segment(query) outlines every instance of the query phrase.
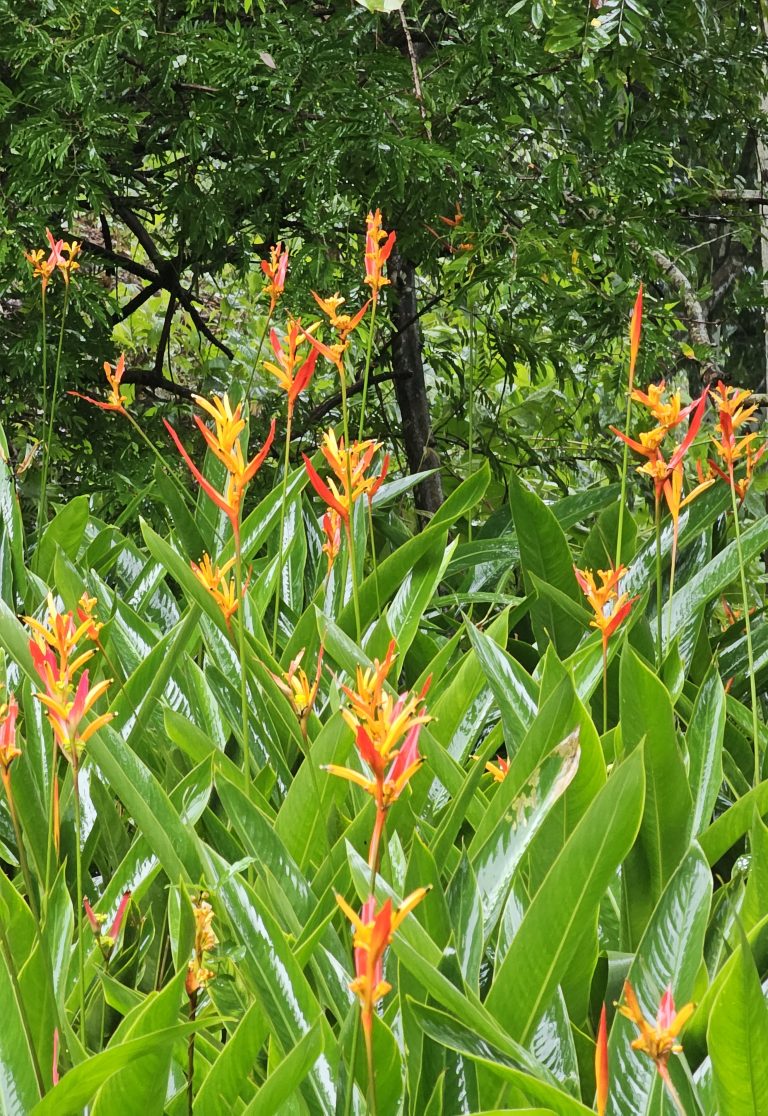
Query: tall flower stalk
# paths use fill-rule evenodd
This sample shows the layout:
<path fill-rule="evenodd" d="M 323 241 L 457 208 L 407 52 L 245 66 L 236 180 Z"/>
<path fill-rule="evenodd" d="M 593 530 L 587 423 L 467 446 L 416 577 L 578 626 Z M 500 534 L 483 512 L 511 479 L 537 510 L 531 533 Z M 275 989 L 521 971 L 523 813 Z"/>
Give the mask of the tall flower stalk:
<path fill-rule="evenodd" d="M 640 342 L 642 323 L 643 301 L 643 284 L 640 283 L 634 305 L 629 332 L 630 346 L 629 371 L 624 434 L 628 437 L 630 432 L 635 369 Z M 621 479 L 621 486 L 615 563 L 616 567 L 620 566 L 622 554 L 623 528 L 628 466 L 628 444 L 625 440 L 624 446 Z"/>
<path fill-rule="evenodd" d="M 380 290 L 384 285 L 389 285 L 390 281 L 383 273 L 384 266 L 390 255 L 396 239 L 394 230 L 388 233 L 381 228 L 382 218 L 379 208 L 368 212 L 366 226 L 365 267 L 366 273 L 364 281 L 371 289 L 372 311 L 369 327 L 366 360 L 364 371 L 358 438 L 362 439 L 365 427 L 366 410 L 376 313 Z"/>
<path fill-rule="evenodd" d="M 271 424 L 267 439 L 257 454 L 248 463 L 244 456 L 241 436 L 245 428 L 241 402 L 233 410 L 227 395 L 210 400 L 194 395 L 195 402 L 214 420 L 214 431 L 210 430 L 197 415 L 194 420 L 208 447 L 227 470 L 227 479 L 224 492 L 220 493 L 203 475 L 194 463 L 170 423 L 163 421 L 173 441 L 196 481 L 213 502 L 229 518 L 235 547 L 235 567 L 236 589 L 239 604 L 238 647 L 240 666 L 240 683 L 243 759 L 243 775 L 246 793 L 252 795 L 252 781 L 250 763 L 249 720 L 246 666 L 246 649 L 243 565 L 240 531 L 243 501 L 247 487 L 260 468 L 269 453 L 275 435 L 275 419 Z"/>
<path fill-rule="evenodd" d="M 739 428 L 750 421 L 757 409 L 757 405 L 746 405 L 751 392 L 726 385 L 721 380 L 711 394 L 719 416 L 712 441 L 719 461 L 710 461 L 711 472 L 727 481 L 730 488 L 744 615 L 749 671 L 754 757 L 754 786 L 760 781 L 761 759 L 759 736 L 758 707 L 749 601 L 738 508 L 745 498 L 753 476 L 753 471 L 768 446 L 765 441 L 756 452 L 753 446 L 758 437 L 757 432 L 739 433 Z M 737 481 L 735 475 L 736 463 L 745 461 L 745 475 Z"/>
<path fill-rule="evenodd" d="M 289 320 L 288 332 L 282 345 L 274 329 L 270 336 L 275 361 L 264 361 L 264 368 L 277 379 L 279 385 L 286 394 L 287 402 L 287 411 L 278 541 L 278 556 L 272 643 L 272 653 L 276 655 L 282 588 L 285 519 L 288 475 L 290 467 L 290 448 L 294 408 L 299 395 L 308 385 L 312 377 L 319 352 L 313 347 L 306 357 L 299 351 L 307 341 L 301 330 L 301 320 Z"/>

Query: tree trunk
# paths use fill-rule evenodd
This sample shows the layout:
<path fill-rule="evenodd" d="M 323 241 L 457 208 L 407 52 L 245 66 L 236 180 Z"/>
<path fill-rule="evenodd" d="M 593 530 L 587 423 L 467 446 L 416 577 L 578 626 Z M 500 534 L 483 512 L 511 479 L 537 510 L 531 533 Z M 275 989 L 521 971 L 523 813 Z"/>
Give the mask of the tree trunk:
<path fill-rule="evenodd" d="M 390 298 L 395 334 L 392 345 L 392 356 L 396 397 L 401 416 L 403 436 L 409 469 L 412 474 L 429 469 L 440 468 L 438 455 L 430 444 L 431 430 L 429 406 L 422 359 L 422 345 L 417 305 L 415 264 L 403 257 L 395 244 L 388 263 L 388 276 L 391 281 Z M 442 485 L 439 473 L 435 473 L 416 486 L 415 492 L 417 513 L 422 524 L 439 508 L 443 501 Z"/>

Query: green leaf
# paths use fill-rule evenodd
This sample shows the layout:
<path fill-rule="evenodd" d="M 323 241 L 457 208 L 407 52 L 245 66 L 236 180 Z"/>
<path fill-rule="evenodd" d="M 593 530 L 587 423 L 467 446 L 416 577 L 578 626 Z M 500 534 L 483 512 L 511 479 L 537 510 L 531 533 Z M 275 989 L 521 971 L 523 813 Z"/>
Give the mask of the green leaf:
<path fill-rule="evenodd" d="M 758 974 L 743 932 L 738 956 L 712 1007 L 707 1033 L 707 1042 L 712 1064 L 715 1089 L 722 1113 L 737 1113 L 741 1116 L 760 1116 L 768 1111 L 768 1063 L 764 1054 L 768 1048 L 768 1010 Z"/>
<path fill-rule="evenodd" d="M 580 601 L 580 593 L 573 572 L 573 559 L 562 529 L 550 508 L 545 505 L 534 492 L 523 485 L 513 474 L 511 479 L 510 496 L 524 576 L 530 585 L 529 574 L 534 574 L 576 602 Z M 564 658 L 576 649 L 583 632 L 583 626 L 550 600 L 538 599 L 530 608 L 538 646 L 542 653 L 549 641 L 554 643 L 560 657 Z"/>
<path fill-rule="evenodd" d="M 533 722 L 537 712 L 538 690 L 535 683 L 520 665 L 509 655 L 507 651 L 473 624 L 466 622 L 466 630 L 500 711 L 508 754 L 513 755 Z"/>
<path fill-rule="evenodd" d="M 137 1038 L 132 1039 L 93 1055 L 73 1068 L 62 1077 L 59 1084 L 54 1088 L 33 1108 L 27 1110 L 31 1116 L 81 1116 L 83 1108 L 89 1103 L 97 1091 L 112 1075 L 163 1048 L 171 1049 L 175 1043 L 186 1038 L 190 1034 L 211 1023 L 211 1019 L 181 1024 Z M 162 1105 L 165 1096 L 158 1098 Z"/>
<path fill-rule="evenodd" d="M 725 695 L 721 679 L 717 669 L 713 663 L 700 687 L 689 723 L 686 740 L 690 766 L 688 777 L 693 799 L 690 828 L 690 838 L 694 839 L 709 825 L 722 781 L 722 752 L 725 723 Z"/>
<path fill-rule="evenodd" d="M 625 752 L 630 752 L 644 740 L 646 799 L 638 840 L 624 866 L 623 885 L 626 900 L 624 914 L 631 945 L 638 941 L 657 901 L 688 847 L 692 801 L 684 762 L 679 750 L 672 706 L 667 689 L 654 673 L 644 665 L 631 647 L 626 644 L 621 659 L 620 683 L 622 744 Z"/>
<path fill-rule="evenodd" d="M 646 1018 L 655 1019 L 661 997 L 670 985 L 678 1010 L 692 998 L 697 973 L 701 964 L 703 944 L 712 892 L 711 874 L 699 848 L 694 845 L 683 860 L 669 882 L 640 941 L 628 976 Z M 621 1116 L 628 1111 L 641 1116 L 654 1116 L 658 1109 L 652 1106 L 657 1071 L 652 1061 L 646 1056 L 631 1049 L 630 1043 L 637 1037 L 637 1030 L 631 1021 L 617 1013 L 612 1024 L 609 1040 L 609 1062 L 611 1086 L 609 1093 L 608 1116 Z"/>
<path fill-rule="evenodd" d="M 277 1113 L 281 1105 L 295 1095 L 296 1091 L 320 1056 L 323 1048 L 323 1035 L 320 1027 L 317 1023 L 302 1037 L 273 1072 L 269 1076 L 243 1112 L 252 1116 L 259 1116 L 263 1113 Z M 220 1106 L 217 1111 L 222 1111 Z"/>
<path fill-rule="evenodd" d="M 640 822 L 644 797 L 643 749 L 637 750 L 617 769 L 594 800 L 568 840 L 533 899 L 498 971 L 485 1004 L 510 1034 L 527 1043 L 573 958 L 586 928 L 597 911 L 604 893 L 635 839 Z"/>
<path fill-rule="evenodd" d="M 255 1063 L 259 1051 L 268 1033 L 267 1021 L 260 1001 L 254 1000 L 243 1016 L 235 1031 L 230 1036 L 206 1076 L 196 1096 L 194 1106 L 194 1116 L 219 1116 L 222 1111 L 232 1109 L 240 1097 L 246 1094 L 245 1100 L 252 1092 L 253 1086 L 249 1084 L 249 1075 Z"/>

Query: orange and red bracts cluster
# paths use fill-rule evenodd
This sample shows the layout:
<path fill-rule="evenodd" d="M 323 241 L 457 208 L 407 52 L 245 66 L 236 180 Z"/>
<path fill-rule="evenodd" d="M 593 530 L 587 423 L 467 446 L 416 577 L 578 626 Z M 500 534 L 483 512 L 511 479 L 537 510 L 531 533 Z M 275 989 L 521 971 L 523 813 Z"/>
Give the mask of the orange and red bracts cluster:
<path fill-rule="evenodd" d="M 81 398 L 103 410 L 119 412 L 127 417 L 126 406 L 128 402 L 128 398 L 122 394 L 121 387 L 125 369 L 125 354 L 121 353 L 114 367 L 108 362 L 104 362 L 103 367 L 110 389 L 110 393 L 107 400 L 98 400 L 77 391 L 69 391 L 68 394 Z"/>
<path fill-rule="evenodd" d="M 620 582 L 627 572 L 626 568 L 622 566 L 605 571 L 599 570 L 598 575 L 602 584 L 597 586 L 593 572 L 587 569 L 583 571 L 574 565 L 574 575 L 594 614 L 589 624 L 601 632 L 604 658 L 607 654 L 608 641 L 629 614 L 636 597 L 630 599 L 627 594 L 620 592 Z"/>
<path fill-rule="evenodd" d="M 33 277 L 40 278 L 43 293 L 57 270 L 62 274 L 66 285 L 68 286 L 72 273 L 81 267 L 76 257 L 80 254 L 81 246 L 77 241 L 67 242 L 62 239 L 55 240 L 49 229 L 46 230 L 50 250 L 47 257 L 44 248 L 23 253 L 33 269 Z"/>
<path fill-rule="evenodd" d="M 92 599 L 81 598 L 81 610 L 84 618 L 78 626 L 71 612 L 59 613 L 49 593 L 46 620 L 44 624 L 32 617 L 24 617 L 32 632 L 29 647 L 35 669 L 46 690 L 35 695 L 44 706 L 56 740 L 66 759 L 76 767 L 83 749 L 89 738 L 114 716 L 110 713 L 102 714 L 83 726 L 83 720 L 111 684 L 112 679 L 104 679 L 91 688 L 88 669 L 83 669 L 78 679 L 77 674 L 95 653 L 96 648 L 80 651 L 79 645 L 83 639 L 92 639 L 101 627 L 94 618 Z"/>
<path fill-rule="evenodd" d="M 270 298 L 269 316 L 273 313 L 278 300 L 284 291 L 285 282 L 289 258 L 288 250 L 282 248 L 282 242 L 270 249 L 270 260 L 262 260 L 260 265 L 267 280 L 264 290 Z"/>
<path fill-rule="evenodd" d="M 623 992 L 624 1004 L 617 1005 L 620 1013 L 631 1021 L 638 1027 L 640 1034 L 631 1044 L 632 1048 L 645 1054 L 653 1060 L 662 1079 L 669 1084 L 668 1062 L 671 1054 L 682 1052 L 682 1047 L 678 1040 L 679 1033 L 693 1013 L 695 1004 L 687 1003 L 680 1011 L 676 1010 L 671 988 L 667 987 L 660 1000 L 655 1023 L 648 1021 L 642 1013 L 634 991 L 629 981 L 625 981 Z"/>
<path fill-rule="evenodd" d="M 10 693 L 6 702 L 0 703 L 0 769 L 0 775 L 7 788 L 12 763 L 22 754 L 16 743 L 16 723 L 18 715 L 18 706 L 14 694 Z"/>
<path fill-rule="evenodd" d="M 375 899 L 371 897 L 365 902 L 359 917 L 340 894 L 335 895 L 337 903 L 354 927 L 354 950 L 355 978 L 348 986 L 357 996 L 361 1006 L 361 1015 L 366 1042 L 370 1042 L 375 1006 L 391 989 L 391 985 L 383 979 L 383 961 L 385 952 L 402 921 L 421 901 L 427 893 L 428 888 L 419 888 L 411 893 L 393 913 L 391 900 L 387 899 L 377 912 Z"/>
<path fill-rule="evenodd" d="M 346 450 L 343 437 L 337 441 L 334 431 L 330 428 L 324 435 L 321 450 L 334 475 L 327 482 L 323 481 L 307 456 L 303 455 L 306 470 L 312 486 L 331 511 L 335 511 L 348 528 L 352 509 L 357 500 L 364 495 L 371 501 L 385 479 L 389 464 L 389 454 L 385 455 L 380 473 L 372 476 L 370 469 L 374 456 L 381 447 L 381 443 L 370 440 L 352 442 L 350 449 Z M 331 537 L 326 529 L 326 538 Z"/>
<path fill-rule="evenodd" d="M 313 347 L 307 356 L 299 351 L 305 345 L 308 332 L 302 331 L 300 320 L 289 319 L 288 331 L 282 344 L 274 328 L 270 333 L 270 341 L 276 362 L 264 361 L 264 368 L 276 378 L 280 387 L 286 392 L 289 418 L 292 415 L 298 395 L 308 386 L 314 371 L 319 351 Z"/>
<path fill-rule="evenodd" d="M 119 936 L 122 924 L 131 896 L 131 891 L 126 891 L 122 896 L 113 920 L 108 930 L 104 932 L 107 916 L 103 914 L 94 912 L 87 897 L 83 897 L 84 910 L 97 945 L 101 952 L 105 962 L 108 962 Z"/>
<path fill-rule="evenodd" d="M 368 212 L 367 220 L 365 258 L 366 274 L 364 282 L 371 288 L 373 302 L 377 301 L 381 287 L 389 284 L 390 280 L 382 275 L 383 266 L 389 258 L 397 236 L 393 230 L 388 234 L 381 228 L 382 220 L 381 210 L 377 208 L 374 212 Z"/>
<path fill-rule="evenodd" d="M 207 480 L 193 462 L 170 423 L 164 420 L 165 425 L 182 457 L 200 486 L 209 497 L 229 518 L 237 546 L 239 542 L 240 513 L 246 488 L 264 462 L 271 447 L 275 431 L 275 423 L 273 419 L 265 444 L 249 463 L 245 461 L 240 437 L 245 428 L 245 422 L 242 417 L 242 404 L 238 403 L 233 410 L 226 394 L 211 401 L 199 396 L 194 396 L 195 401 L 213 418 L 215 430 L 211 431 L 198 416 L 194 416 L 195 422 L 211 452 L 224 464 L 228 474 L 225 490 L 222 494 Z"/>
<path fill-rule="evenodd" d="M 757 431 L 739 434 L 739 428 L 751 420 L 757 409 L 757 404 L 745 406 L 751 392 L 726 385 L 720 380 L 712 393 L 712 398 L 718 413 L 718 418 L 712 443 L 719 459 L 719 464 L 714 461 L 709 462 L 711 470 L 729 484 L 743 503 L 752 480 L 754 468 L 765 452 L 768 443 L 764 442 L 757 450 L 754 445 L 758 437 Z M 735 480 L 735 467 L 742 459 L 745 463 L 745 474 L 740 480 Z"/>
<path fill-rule="evenodd" d="M 384 662 L 375 661 L 372 668 L 357 668 L 356 690 L 342 685 L 342 690 L 350 702 L 350 707 L 342 711 L 342 716 L 355 734 L 355 745 L 369 775 L 353 769 L 336 765 L 327 765 L 324 770 L 361 786 L 376 802 L 376 818 L 369 853 L 369 862 L 372 868 L 377 866 L 379 845 L 389 808 L 400 795 L 424 760 L 419 753 L 418 742 L 422 726 L 430 720 L 423 705 L 431 680 L 427 680 L 420 694 L 406 693 L 395 696 L 385 688 L 387 677 L 395 661 L 395 642 L 391 641 Z"/>
<path fill-rule="evenodd" d="M 500 783 L 504 781 L 509 771 L 509 761 L 500 755 L 496 757 L 496 764 L 490 761 L 486 762 L 484 771 L 492 776 L 493 780 Z"/>

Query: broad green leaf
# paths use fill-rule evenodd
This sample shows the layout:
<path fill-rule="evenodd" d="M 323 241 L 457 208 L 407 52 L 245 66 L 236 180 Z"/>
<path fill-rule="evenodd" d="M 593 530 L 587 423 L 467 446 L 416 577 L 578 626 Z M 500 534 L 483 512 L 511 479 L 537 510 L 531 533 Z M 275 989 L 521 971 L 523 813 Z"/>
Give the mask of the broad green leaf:
<path fill-rule="evenodd" d="M 764 1055 L 768 1045 L 768 1010 L 758 974 L 744 934 L 734 965 L 712 1007 L 707 1033 L 707 1043 L 711 1059 L 715 1089 L 721 1112 L 738 1114 L 742 1116 L 760 1116 L 768 1110 L 768 1063 Z"/>
<path fill-rule="evenodd" d="M 569 965 L 587 926 L 597 910 L 605 890 L 635 839 L 641 818 L 644 795 L 643 749 L 638 748 L 618 768 L 594 800 L 570 837 L 533 899 L 497 973 L 485 1003 L 507 1032 L 523 1042 L 528 1041 Z"/>
<path fill-rule="evenodd" d="M 688 775 L 693 801 L 689 836 L 694 840 L 709 825 L 722 781 L 722 751 L 725 722 L 725 695 L 719 673 L 713 664 L 700 687 L 686 735 L 686 741 L 690 767 Z"/>
<path fill-rule="evenodd" d="M 387 610 L 387 619 L 391 632 L 397 643 L 398 652 L 402 661 L 416 635 L 424 612 L 430 602 L 456 547 L 456 541 L 446 547 L 445 536 L 442 545 L 438 539 L 433 546 L 412 568 L 405 571 L 401 584 Z"/>
<path fill-rule="evenodd" d="M 638 946 L 628 976 L 646 1018 L 655 1020 L 661 998 L 667 986 L 671 987 L 678 1010 L 692 999 L 696 977 L 700 965 L 712 890 L 711 874 L 699 848 L 694 844 L 669 881 Z M 617 1013 L 612 1024 L 609 1040 L 609 1065 L 611 1085 L 609 1093 L 608 1116 L 622 1116 L 630 1112 L 639 1116 L 654 1116 L 658 1110 L 652 1103 L 657 1072 L 653 1062 L 644 1055 L 631 1049 L 630 1043 L 637 1037 L 637 1030 L 631 1021 Z"/>
<path fill-rule="evenodd" d="M 508 754 L 512 756 L 536 717 L 538 697 L 536 684 L 519 664 L 509 655 L 507 651 L 473 624 L 466 622 L 466 629 L 483 671 L 499 708 L 504 729 Z"/>
<path fill-rule="evenodd" d="M 235 1031 L 231 1034 L 205 1078 L 197 1094 L 194 1104 L 194 1116 L 219 1116 L 222 1110 L 230 1110 L 241 1096 L 247 1100 L 253 1089 L 248 1083 L 249 1076 L 260 1049 L 268 1033 L 268 1024 L 260 1001 L 254 1000 L 243 1016 Z"/>
<path fill-rule="evenodd" d="M 7 960 L 0 950 L 0 1009 L 2 1013 L 3 1024 L 0 1028 L 0 1112 L 5 1116 L 19 1116 L 32 1111 L 40 1096 L 35 1073 L 34 1048 L 26 1037 L 22 1013 L 24 1009 L 17 996 Z M 0 917 L 5 917 L 1 910 Z"/>
<path fill-rule="evenodd" d="M 535 493 L 517 480 L 513 473 L 510 488 L 510 497 L 524 575 L 534 574 L 576 602 L 580 601 L 580 592 L 573 573 L 573 559 L 562 529 L 552 512 Z M 538 646 L 542 652 L 549 641 L 553 642 L 562 659 L 576 649 L 583 632 L 581 624 L 551 601 L 539 598 L 530 608 Z"/>
<path fill-rule="evenodd" d="M 24 563 L 24 539 L 22 518 L 12 471 L 9 465 L 8 443 L 2 425 L 0 425 L 0 521 L 2 528 L 3 545 L 8 547 L 10 567 L 13 577 L 13 586 L 3 586 L 2 598 L 10 608 L 14 608 L 14 591 L 20 598 L 24 598 L 26 594 L 27 573 Z"/>
<path fill-rule="evenodd" d="M 70 558 L 74 559 L 83 541 L 85 529 L 89 513 L 88 496 L 82 495 L 74 498 L 61 508 L 45 529 L 35 560 L 35 572 L 44 580 L 48 580 L 52 569 L 57 547 L 61 548 Z"/>
<path fill-rule="evenodd" d="M 263 1113 L 277 1113 L 283 1103 L 293 1096 L 321 1054 L 323 1046 L 323 1035 L 320 1027 L 317 1023 L 295 1045 L 280 1064 L 269 1076 L 243 1112 L 249 1116 L 259 1116 Z M 221 1112 L 220 1106 L 216 1111 Z"/>
<path fill-rule="evenodd" d="M 534 771 L 525 786 L 516 793 L 509 803 L 507 810 L 485 842 L 472 855 L 472 867 L 476 877 L 481 903 L 483 927 L 483 937 L 487 941 L 497 924 L 516 871 L 530 844 L 554 805 L 572 781 L 578 769 L 580 757 L 578 734 L 574 733 L 555 748 Z M 507 789 L 508 775 L 497 792 L 497 796 Z"/>
<path fill-rule="evenodd" d="M 112 1075 L 163 1048 L 171 1049 L 174 1044 L 210 1023 L 209 1020 L 181 1024 L 137 1038 L 129 1040 L 114 1047 L 110 1047 L 88 1058 L 63 1075 L 58 1085 L 49 1091 L 43 1099 L 33 1108 L 28 1110 L 31 1116 L 81 1116 L 83 1109 L 92 1099 L 98 1090 Z"/>
<path fill-rule="evenodd" d="M 637 943 L 658 899 L 688 848 L 692 802 L 685 766 L 679 749 L 671 701 L 664 685 L 642 662 L 631 647 L 626 645 L 622 654 L 620 678 L 622 743 L 625 754 L 629 753 L 643 741 L 646 793 L 644 811 L 638 839 L 622 871 L 625 901 L 624 918 L 631 946 Z"/>
<path fill-rule="evenodd" d="M 410 1007 L 423 1030 L 437 1042 L 461 1053 L 492 1071 L 495 1075 L 511 1083 L 532 1101 L 547 1104 L 547 1109 L 560 1116 L 592 1116 L 592 1111 L 570 1096 L 552 1081 L 540 1078 L 526 1071 L 525 1067 L 505 1048 L 506 1038 L 503 1045 L 492 1037 L 487 1038 L 474 1031 L 468 1020 L 463 1017 L 461 1022 L 455 1017 L 433 1007 L 409 999 Z M 501 1038 L 501 1033 L 497 1032 L 496 1038 Z"/>

